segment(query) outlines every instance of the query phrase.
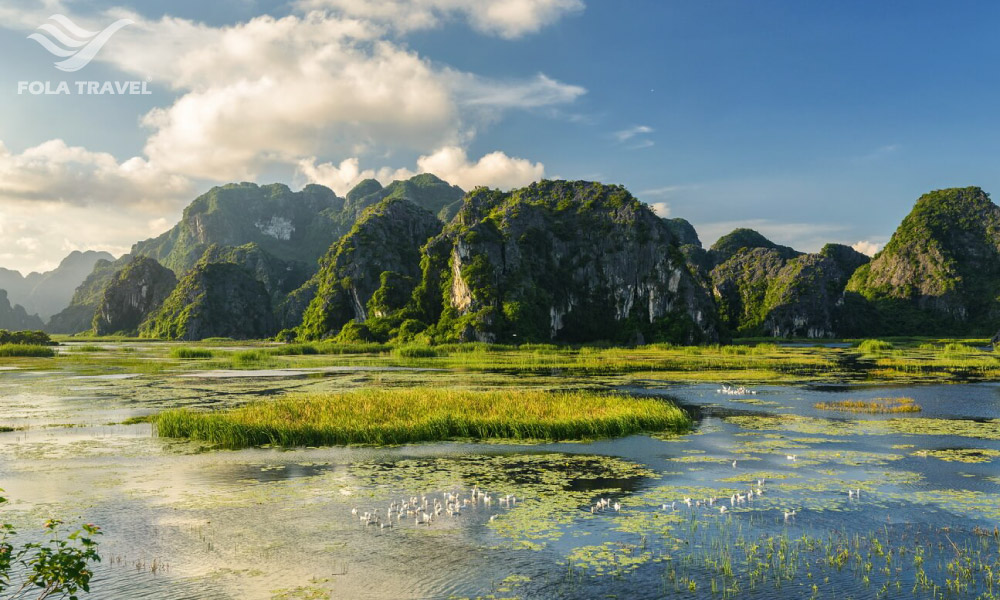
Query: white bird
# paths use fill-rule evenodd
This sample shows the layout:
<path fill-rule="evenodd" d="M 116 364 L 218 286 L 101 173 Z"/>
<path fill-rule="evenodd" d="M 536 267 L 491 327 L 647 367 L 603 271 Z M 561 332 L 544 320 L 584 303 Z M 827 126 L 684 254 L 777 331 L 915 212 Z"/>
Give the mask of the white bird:
<path fill-rule="evenodd" d="M 735 468 L 737 467 L 737 460 L 734 460 L 732 463 L 732 467 Z"/>
<path fill-rule="evenodd" d="M 621 508 L 621 504 L 617 502 L 615 502 L 613 507 L 615 511 L 615 512 L 619 512 Z"/>
<path fill-rule="evenodd" d="M 796 455 L 788 454 L 790 455 L 786 455 L 786 459 L 790 461 L 796 461 Z"/>
<path fill-rule="evenodd" d="M 796 510 L 791 510 L 793 511 L 785 511 L 784 514 L 784 519 L 787 521 L 790 517 L 794 517 L 796 514 Z"/>
<path fill-rule="evenodd" d="M 719 508 L 720 514 L 724 514 L 727 510 L 728 509 L 724 506 L 720 506 Z"/>

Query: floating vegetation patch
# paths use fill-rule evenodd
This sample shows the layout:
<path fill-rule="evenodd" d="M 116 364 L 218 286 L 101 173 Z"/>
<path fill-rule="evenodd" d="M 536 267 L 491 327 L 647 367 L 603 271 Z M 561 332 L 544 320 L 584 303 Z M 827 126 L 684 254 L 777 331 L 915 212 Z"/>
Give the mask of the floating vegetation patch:
<path fill-rule="evenodd" d="M 154 419 L 158 435 L 207 441 L 230 449 L 274 444 L 285 447 L 356 444 L 393 444 L 454 439 L 572 440 L 621 436 L 647 431 L 679 431 L 689 428 L 690 418 L 672 403 L 663 400 L 584 391 L 570 392 L 552 392 L 531 390 L 479 391 L 438 388 L 408 388 L 404 389 L 368 389 L 338 394 L 289 395 L 275 400 L 260 400 L 232 410 L 216 412 L 199 412 L 181 409 L 163 412 Z"/>
<path fill-rule="evenodd" d="M 949 462 L 978 463 L 990 462 L 1000 456 L 1000 450 L 988 449 L 952 448 L 950 449 L 924 450 L 919 450 L 913 453 L 915 456 L 926 457 L 930 457 Z"/>
<path fill-rule="evenodd" d="M 848 400 L 828 402 L 822 402 L 814 404 L 814 408 L 821 410 L 851 412 L 875 414 L 908 413 L 921 412 L 921 407 L 911 398 L 903 397 L 901 398 L 877 398 L 869 400 Z"/>

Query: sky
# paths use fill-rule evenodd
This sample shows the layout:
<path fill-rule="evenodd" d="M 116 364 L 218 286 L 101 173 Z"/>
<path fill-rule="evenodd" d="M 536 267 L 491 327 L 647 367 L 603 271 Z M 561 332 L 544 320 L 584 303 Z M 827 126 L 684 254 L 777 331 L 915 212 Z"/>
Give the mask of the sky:
<path fill-rule="evenodd" d="M 71 250 L 96 249 L 122 255 L 136 241 L 158 235 L 177 222 L 185 205 L 214 185 L 240 181 L 327 185 L 341 195 L 367 176 L 384 182 L 428 171 L 466 189 L 481 185 L 511 190 L 542 178 L 585 179 L 623 185 L 662 216 L 687 218 L 707 245 L 737 226 L 753 227 L 777 242 L 808 252 L 835 241 L 872 253 L 882 246 L 921 193 L 948 187 L 978 185 L 988 192 L 1000 190 L 998 105 L 1000 48 L 994 41 L 1000 5 L 992 2 L 947 3 L 913 0 L 842 0 L 838 2 L 691 0 L 141 0 L 0 0 L 0 261 L 0 267 L 29 271 L 51 269 Z M 80 71 L 57 69 L 58 59 L 29 34 L 77 44 L 70 51 L 122 19 L 127 20 Z M 26 84 L 64 82 L 140 82 L 147 95 L 31 94 Z"/>

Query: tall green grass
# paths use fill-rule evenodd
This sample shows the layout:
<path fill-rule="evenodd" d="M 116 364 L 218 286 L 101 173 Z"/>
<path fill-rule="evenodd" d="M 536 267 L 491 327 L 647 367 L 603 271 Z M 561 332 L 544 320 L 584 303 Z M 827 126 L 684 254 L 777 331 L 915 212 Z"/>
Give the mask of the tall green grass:
<path fill-rule="evenodd" d="M 40 345 L 20 344 L 2 344 L 0 347 L 0 357 L 35 357 L 50 358 L 55 356 L 56 352 L 50 347 Z"/>
<path fill-rule="evenodd" d="M 171 358 L 184 359 L 204 359 L 213 357 L 213 353 L 210 349 L 202 348 L 178 347 L 171 349 L 170 354 Z"/>
<path fill-rule="evenodd" d="M 208 441 L 229 448 L 239 448 L 270 444 L 284 447 L 351 444 L 394 444 L 462 438 L 485 439 L 534 439 L 569 440 L 621 436 L 646 431 L 680 431 L 690 427 L 690 417 L 676 406 L 663 400 L 581 391 L 559 393 L 531 390 L 466 391 L 441 388 L 408 388 L 404 389 L 369 389 L 339 394 L 290 395 L 274 400 L 261 400 L 242 407 L 221 412 L 198 412 L 185 409 L 165 411 L 156 417 L 154 423 L 158 435 Z"/>
<path fill-rule="evenodd" d="M 865 354 L 879 354 L 887 352 L 893 349 L 893 345 L 891 342 L 875 339 L 865 339 L 858 346 L 859 351 Z"/>

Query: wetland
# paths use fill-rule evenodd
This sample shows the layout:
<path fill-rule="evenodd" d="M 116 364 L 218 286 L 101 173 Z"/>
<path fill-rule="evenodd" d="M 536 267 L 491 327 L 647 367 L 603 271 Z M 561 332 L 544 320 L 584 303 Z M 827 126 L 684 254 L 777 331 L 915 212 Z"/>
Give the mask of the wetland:
<path fill-rule="evenodd" d="M 28 537 L 47 519 L 99 524 L 103 532 L 89 598 L 664 598 L 994 598 L 1000 590 L 1000 359 L 974 339 L 956 353 L 954 340 L 897 340 L 882 344 L 749 343 L 718 347 L 647 346 L 636 348 L 464 345 L 411 348 L 375 344 L 290 346 L 222 341 L 190 345 L 128 340 L 63 341 L 54 356 L 5 357 L 0 364 L 0 484 L 10 501 L 0 511 Z M 557 397 L 551 418 L 581 420 L 588 410 L 640 408 L 644 419 L 606 428 L 429 428 L 436 434 L 404 438 L 359 437 L 344 444 L 266 436 L 239 443 L 164 428 L 170 415 L 204 418 L 239 415 L 287 421 L 295 403 L 349 397 L 353 403 L 319 413 L 370 429 L 369 413 L 342 415 L 344 407 L 378 406 L 425 427 L 419 416 L 472 403 L 469 421 L 499 404 L 499 417 L 535 422 L 526 407 Z M 682 424 L 672 417 L 677 406 L 686 413 Z M 880 409 L 916 405 L 920 412 Z"/>

